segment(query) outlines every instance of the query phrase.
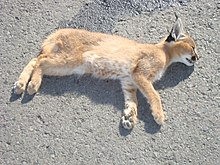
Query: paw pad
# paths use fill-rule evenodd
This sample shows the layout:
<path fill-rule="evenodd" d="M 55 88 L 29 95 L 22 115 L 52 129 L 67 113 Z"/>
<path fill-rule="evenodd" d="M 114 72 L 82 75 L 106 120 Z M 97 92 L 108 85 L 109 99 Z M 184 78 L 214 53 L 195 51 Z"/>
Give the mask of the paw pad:
<path fill-rule="evenodd" d="M 132 129 L 134 126 L 136 122 L 136 120 L 137 120 L 135 115 L 132 115 L 132 113 L 128 113 L 130 114 L 125 115 L 127 114 L 123 114 L 122 119 L 121 117 L 123 127 L 126 129 Z"/>

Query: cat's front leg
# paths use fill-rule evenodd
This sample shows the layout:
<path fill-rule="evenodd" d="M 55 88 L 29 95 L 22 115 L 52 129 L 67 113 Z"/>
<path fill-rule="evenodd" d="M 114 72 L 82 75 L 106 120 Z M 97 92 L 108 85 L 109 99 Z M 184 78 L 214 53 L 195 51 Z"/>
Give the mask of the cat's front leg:
<path fill-rule="evenodd" d="M 152 115 L 157 124 L 162 125 L 166 119 L 164 111 L 163 111 L 161 102 L 160 97 L 156 90 L 154 88 L 151 82 L 145 76 L 140 73 L 136 73 L 133 75 L 134 79 L 134 80 L 139 89 L 148 100 L 150 104 L 152 112 Z"/>
<path fill-rule="evenodd" d="M 136 91 L 137 91 L 136 87 L 134 87 L 132 83 L 131 84 L 128 80 L 123 82 L 122 83 L 122 89 L 124 94 L 125 104 L 125 108 L 122 114 L 122 124 L 125 129 L 132 129 L 137 122 L 137 104 Z"/>

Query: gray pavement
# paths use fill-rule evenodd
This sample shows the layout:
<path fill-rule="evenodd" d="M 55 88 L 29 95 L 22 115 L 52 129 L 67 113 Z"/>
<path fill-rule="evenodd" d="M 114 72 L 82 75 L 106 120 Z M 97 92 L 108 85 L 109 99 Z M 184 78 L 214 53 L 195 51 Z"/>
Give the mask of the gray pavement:
<path fill-rule="evenodd" d="M 165 164 L 220 165 L 220 45 L 220 2 L 216 0 L 201 0 L 197 1 L 183 0 L 165 0 L 159 1 L 129 0 L 125 1 L 115 0 L 68 0 L 64 1 L 24 0 L 1 0 L 0 5 L 0 72 L 1 76 L 0 99 L 0 165 L 16 165 L 25 164 L 44 165 L 113 164 L 117 165 L 128 164 L 141 164 L 158 165 Z M 46 36 L 56 29 L 66 27 L 83 28 L 89 30 L 116 34 L 142 42 L 156 42 L 166 35 L 175 19 L 174 11 L 182 18 L 186 31 L 195 38 L 199 53 L 202 57 L 194 67 L 187 67 L 181 64 L 175 64 L 170 67 L 162 80 L 154 84 L 161 96 L 164 108 L 168 116 L 168 120 L 164 126 L 160 127 L 155 123 L 151 115 L 147 101 L 140 93 L 138 94 L 139 106 L 139 121 L 135 128 L 131 131 L 124 130 L 120 123 L 121 112 L 123 108 L 123 97 L 119 82 L 110 80 L 99 80 L 85 76 L 81 77 L 73 76 L 60 78 L 54 77 L 45 77 L 39 93 L 33 97 L 26 95 L 21 97 L 11 94 L 11 89 L 23 68 L 29 60 L 38 54 L 41 42 Z"/>

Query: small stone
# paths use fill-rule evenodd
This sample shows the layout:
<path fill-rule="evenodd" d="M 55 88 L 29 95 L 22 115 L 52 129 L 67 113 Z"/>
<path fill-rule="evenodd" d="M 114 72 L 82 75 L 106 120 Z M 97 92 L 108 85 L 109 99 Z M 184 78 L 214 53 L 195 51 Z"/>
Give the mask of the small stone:
<path fill-rule="evenodd" d="M 35 130 L 31 127 L 29 129 L 29 131 L 33 132 L 31 131 Z"/>
<path fill-rule="evenodd" d="M 153 154 L 155 157 L 156 159 L 158 156 L 158 152 L 153 152 Z"/>
<path fill-rule="evenodd" d="M 217 5 L 217 9 L 220 9 L 220 2 L 219 2 L 215 5 Z"/>
<path fill-rule="evenodd" d="M 6 143 L 7 145 L 11 145 L 11 142 L 7 141 Z"/>
<path fill-rule="evenodd" d="M 22 163 L 22 165 L 27 165 L 28 163 L 27 162 L 23 160 Z"/>
<path fill-rule="evenodd" d="M 7 84 L 8 84 L 8 81 L 6 80 L 2 83 Z"/>

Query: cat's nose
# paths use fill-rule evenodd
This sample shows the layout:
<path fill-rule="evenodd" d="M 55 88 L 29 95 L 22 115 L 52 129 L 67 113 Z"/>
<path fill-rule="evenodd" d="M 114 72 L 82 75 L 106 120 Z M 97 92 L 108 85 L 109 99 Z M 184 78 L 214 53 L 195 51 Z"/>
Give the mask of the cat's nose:
<path fill-rule="evenodd" d="M 196 61 L 197 60 L 196 56 L 192 56 L 191 59 L 192 61 Z"/>

